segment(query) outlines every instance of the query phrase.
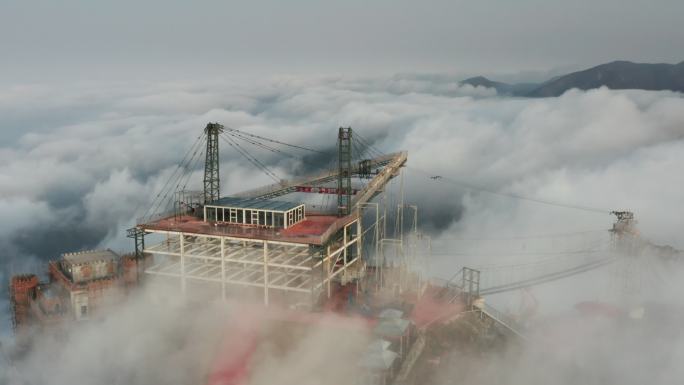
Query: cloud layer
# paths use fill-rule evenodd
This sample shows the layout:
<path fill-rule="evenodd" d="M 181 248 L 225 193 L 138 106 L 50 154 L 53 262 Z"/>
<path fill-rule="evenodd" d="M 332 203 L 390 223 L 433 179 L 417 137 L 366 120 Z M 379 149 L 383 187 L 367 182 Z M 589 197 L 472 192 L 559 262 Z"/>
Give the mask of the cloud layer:
<path fill-rule="evenodd" d="M 489 228 L 503 221 L 518 229 L 522 226 L 595 228 L 607 225 L 609 219 L 472 192 L 457 185 L 432 182 L 411 168 L 508 193 L 608 209 L 631 209 L 637 213 L 643 232 L 653 240 L 684 246 L 677 238 L 677 227 L 682 220 L 670 210 L 678 203 L 684 184 L 678 169 L 684 132 L 684 102 L 678 94 L 633 91 L 619 92 L 602 89 L 586 92 L 571 91 L 559 98 L 534 100 L 498 98 L 490 89 L 462 87 L 445 77 L 404 75 L 390 78 L 281 78 L 248 86 L 238 83 L 204 84 L 121 84 L 72 86 L 58 89 L 45 86 L 14 87 L 0 93 L 4 144 L 0 149 L 0 208 L 4 219 L 0 237 L 5 261 L 32 256 L 45 259 L 73 249 L 112 245 L 123 248 L 122 231 L 145 208 L 207 121 L 218 121 L 235 128 L 322 149 L 333 147 L 336 127 L 349 124 L 383 151 L 406 149 L 410 152 L 406 199 L 418 201 L 424 211 L 423 222 L 433 230 L 444 231 L 458 218 L 464 217 L 453 230 L 480 234 L 501 229 Z M 270 181 L 266 176 L 256 173 L 223 142 L 223 191 L 233 192 Z M 329 166 L 307 156 L 302 163 L 262 150 L 257 156 L 280 176 L 287 177 L 300 170 Z"/>
<path fill-rule="evenodd" d="M 333 150 L 337 126 L 351 126 L 381 151 L 409 150 L 409 165 L 404 174 L 406 201 L 419 204 L 419 223 L 449 250 L 511 251 L 540 246 L 531 242 L 468 245 L 458 239 L 502 238 L 533 234 L 606 229 L 612 224 L 609 209 L 630 209 L 636 213 L 643 236 L 653 241 L 684 248 L 679 232 L 684 220 L 677 209 L 684 194 L 684 176 L 680 169 L 684 161 L 684 99 L 679 93 L 597 90 L 585 92 L 571 91 L 558 98 L 529 100 L 498 97 L 493 90 L 458 86 L 455 80 L 442 76 L 403 75 L 386 78 L 279 78 L 248 85 L 244 83 L 84 84 L 64 87 L 38 86 L 13 87 L 0 92 L 2 143 L 0 153 L 0 260 L 3 279 L 16 272 L 41 270 L 40 263 L 64 252 L 106 246 L 125 252 L 133 248 L 124 232 L 146 209 L 208 120 L 241 130 L 323 150 Z M 222 191 L 230 193 L 271 182 L 222 142 Z M 258 158 L 282 178 L 329 165 L 331 156 L 288 158 L 276 153 L 253 149 Z M 471 188 L 475 185 L 500 193 L 605 209 L 603 214 L 514 199 Z M 448 272 L 467 262 L 456 254 L 435 262 Z M 201 168 L 196 168 L 189 187 L 199 189 Z M 515 258 L 503 261 L 496 257 L 479 263 L 513 263 Z M 554 303 L 558 298 L 550 294 L 541 300 Z M 398 191 L 399 180 L 393 181 L 393 191 Z M 435 175 L 443 176 L 442 181 L 428 178 Z M 566 308 L 577 299 L 568 297 Z"/>

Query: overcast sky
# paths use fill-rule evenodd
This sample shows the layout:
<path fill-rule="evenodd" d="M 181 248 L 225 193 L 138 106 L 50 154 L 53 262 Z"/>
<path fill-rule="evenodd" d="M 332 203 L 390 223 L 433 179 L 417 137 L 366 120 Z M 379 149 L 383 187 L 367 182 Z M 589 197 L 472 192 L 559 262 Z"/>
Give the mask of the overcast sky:
<path fill-rule="evenodd" d="M 338 1 L 315 0 L 191 1 L 158 0 L 144 1 L 5 1 L 0 2 L 0 55 L 2 62 L 0 81 L 12 83 L 51 80 L 90 80 L 180 78 L 207 76 L 239 77 L 249 74 L 388 74 L 400 72 L 507 73 L 575 69 L 618 59 L 648 62 L 679 62 L 684 60 L 684 30 L 681 26 L 684 4 L 682 0 L 516 0 Z"/>

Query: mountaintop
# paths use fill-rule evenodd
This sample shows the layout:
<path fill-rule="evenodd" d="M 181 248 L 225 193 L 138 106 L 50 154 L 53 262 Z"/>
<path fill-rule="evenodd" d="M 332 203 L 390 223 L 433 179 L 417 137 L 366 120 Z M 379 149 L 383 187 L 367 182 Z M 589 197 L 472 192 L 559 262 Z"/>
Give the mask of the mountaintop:
<path fill-rule="evenodd" d="M 460 83 L 476 86 L 495 88 L 499 94 L 505 95 L 531 97 L 549 97 L 558 96 L 571 89 L 575 88 L 583 90 L 595 89 L 604 86 L 614 89 L 669 90 L 679 92 L 684 92 L 684 61 L 677 64 L 655 63 L 635 63 L 627 61 L 614 61 L 584 70 L 558 76 L 541 83 L 526 83 L 510 84 L 491 80 L 481 76 L 465 79 Z"/>

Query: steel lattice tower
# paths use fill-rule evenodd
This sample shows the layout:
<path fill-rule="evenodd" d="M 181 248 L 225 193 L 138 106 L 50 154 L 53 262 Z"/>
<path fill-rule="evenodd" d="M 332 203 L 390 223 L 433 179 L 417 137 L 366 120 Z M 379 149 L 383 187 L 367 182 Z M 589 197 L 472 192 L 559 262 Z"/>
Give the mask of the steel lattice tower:
<path fill-rule="evenodd" d="M 145 231 L 138 227 L 132 227 L 127 230 L 127 237 L 133 239 L 134 239 L 135 250 L 136 270 L 136 276 L 138 281 L 140 281 L 142 272 L 144 271 L 144 257 L 145 241 L 144 237 L 145 235 Z"/>
<path fill-rule="evenodd" d="M 204 178 L 204 203 L 207 204 L 216 201 L 220 198 L 219 158 L 219 134 L 223 132 L 224 128 L 220 123 L 208 123 L 205 128 L 206 142 L 206 154 Z"/>
<path fill-rule="evenodd" d="M 352 191 L 351 186 L 351 178 L 352 168 L 351 164 L 352 158 L 352 131 L 351 127 L 339 127 L 338 146 L 338 183 L 337 187 L 338 199 L 338 215 L 341 216 L 348 215 L 351 210 L 351 195 Z"/>
<path fill-rule="evenodd" d="M 135 251 L 135 255 L 136 259 L 143 259 L 143 251 L 145 247 L 144 237 L 146 233 L 141 229 L 137 227 L 127 229 L 127 237 L 133 239 L 134 239 Z"/>

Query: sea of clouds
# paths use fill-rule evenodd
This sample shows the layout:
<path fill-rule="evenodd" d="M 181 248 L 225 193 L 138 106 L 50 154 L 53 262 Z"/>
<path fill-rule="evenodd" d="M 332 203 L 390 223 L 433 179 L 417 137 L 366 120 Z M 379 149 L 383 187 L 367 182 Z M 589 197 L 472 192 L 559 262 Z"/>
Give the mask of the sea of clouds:
<path fill-rule="evenodd" d="M 448 76 L 407 74 L 384 78 L 284 77 L 251 82 L 237 81 L 47 85 L 20 85 L 0 90 L 0 240 L 0 279 L 4 288 L 11 273 L 43 271 L 43 263 L 64 252 L 107 247 L 123 252 L 133 249 L 124 232 L 141 216 L 208 121 L 215 121 L 240 130 L 334 153 L 337 126 L 351 126 L 381 151 L 408 150 L 409 160 L 404 175 L 407 202 L 419 204 L 419 223 L 444 250 L 460 246 L 459 239 L 502 238 L 538 234 L 608 229 L 613 221 L 608 211 L 626 209 L 636 212 L 642 236 L 656 243 L 683 248 L 681 202 L 684 191 L 684 99 L 681 94 L 666 92 L 596 90 L 568 92 L 557 98 L 533 99 L 500 97 L 491 89 L 462 86 Z M 249 163 L 222 143 L 221 192 L 230 193 L 272 182 L 266 175 L 256 172 Z M 263 150 L 258 158 L 283 179 L 313 170 L 319 164 L 312 154 L 296 160 Z M 490 191 L 601 209 L 597 212 L 537 203 L 472 189 L 474 185 Z M 444 270 L 460 268 L 463 264 L 456 255 L 435 262 Z M 553 302 L 555 293 L 568 298 L 566 287 L 539 295 Z M 499 250 L 529 248 L 535 245 L 518 243 Z M 64 382 L 75 380 L 76 370 L 64 374 Z M 201 168 L 197 168 L 194 188 L 199 188 Z M 572 297 L 565 304 L 568 308 L 578 299 Z"/>

